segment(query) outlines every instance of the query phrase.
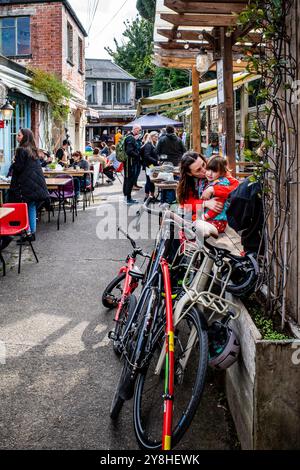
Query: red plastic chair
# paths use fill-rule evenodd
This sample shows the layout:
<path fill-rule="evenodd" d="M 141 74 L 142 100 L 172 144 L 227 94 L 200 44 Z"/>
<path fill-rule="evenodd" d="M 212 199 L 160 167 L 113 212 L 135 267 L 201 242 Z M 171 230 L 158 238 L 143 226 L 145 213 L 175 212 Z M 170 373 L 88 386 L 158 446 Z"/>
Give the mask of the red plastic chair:
<path fill-rule="evenodd" d="M 0 236 L 20 236 L 25 235 L 29 227 L 28 209 L 26 203 L 6 203 L 1 207 L 8 208 L 14 208 L 15 210 L 11 213 L 7 215 L 4 219 L 1 219 L 0 232 Z M 21 265 L 22 243 L 20 243 L 19 248 L 19 256 L 18 273 L 20 273 Z M 2 262 L 3 268 L 3 277 L 6 274 L 5 263 L 4 259 L 1 254 L 0 258 Z M 37 256 L 30 240 L 28 240 L 33 253 L 38 264 L 39 263 Z"/>
<path fill-rule="evenodd" d="M 113 172 L 115 176 L 116 176 L 120 183 L 122 183 L 122 182 L 119 177 L 118 174 L 119 172 L 123 177 L 123 173 L 124 165 L 121 161 L 117 169 Z"/>

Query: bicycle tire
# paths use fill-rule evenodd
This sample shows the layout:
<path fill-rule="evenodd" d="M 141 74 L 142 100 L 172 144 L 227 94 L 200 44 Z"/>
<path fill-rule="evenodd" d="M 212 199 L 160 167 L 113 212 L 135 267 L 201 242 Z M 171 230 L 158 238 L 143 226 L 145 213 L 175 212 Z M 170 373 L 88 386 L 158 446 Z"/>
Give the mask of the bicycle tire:
<path fill-rule="evenodd" d="M 174 409 L 172 439 L 172 448 L 178 443 L 189 427 L 198 408 L 204 388 L 208 362 L 208 341 L 206 329 L 202 327 L 199 311 L 193 307 L 180 322 L 176 327 L 175 336 L 175 368 Z M 163 325 L 157 335 L 153 343 L 152 356 L 147 366 L 137 377 L 134 398 L 134 429 L 139 446 L 144 450 L 157 450 L 162 448 L 163 409 L 163 402 L 161 398 L 164 393 L 164 366 L 159 376 L 152 375 L 162 348 L 165 342 L 165 325 Z M 185 352 L 183 340 L 187 338 L 192 327 L 196 329 L 197 338 L 190 356 L 185 371 L 180 371 L 179 359 Z"/>
<path fill-rule="evenodd" d="M 102 295 L 102 303 L 105 308 L 111 309 L 116 308 L 120 299 L 118 299 L 114 300 L 114 299 L 109 297 L 115 288 L 125 280 L 126 274 L 127 273 L 123 272 L 122 273 L 115 277 L 107 286 L 104 290 L 103 294 Z M 120 289 L 120 298 L 122 293 L 123 289 L 124 288 Z"/>
<path fill-rule="evenodd" d="M 121 410 L 125 400 L 131 399 L 134 394 L 134 387 L 137 375 L 132 373 L 132 364 L 136 362 L 136 356 L 137 352 L 136 348 L 140 332 L 140 329 L 144 323 L 144 309 L 148 307 L 147 299 L 152 295 L 148 292 L 141 312 L 136 312 L 136 317 L 137 325 L 133 332 L 132 336 L 127 338 L 127 343 L 126 347 L 129 360 L 125 359 L 123 366 L 114 395 L 111 406 L 110 411 L 111 419 L 116 420 Z"/>
<path fill-rule="evenodd" d="M 115 324 L 114 335 L 115 338 L 113 342 L 113 348 L 115 353 L 120 356 L 122 352 L 122 348 L 120 347 L 120 343 L 119 339 L 122 334 L 122 332 L 128 319 L 129 319 L 131 315 L 134 311 L 137 303 L 137 299 L 135 295 L 131 294 L 132 295 L 129 295 L 124 304 L 120 312 L 119 319 Z"/>
<path fill-rule="evenodd" d="M 110 411 L 110 416 L 112 420 L 116 420 L 118 417 L 121 410 L 126 399 L 126 396 L 122 395 L 125 388 L 131 386 L 131 380 L 130 375 L 131 377 L 131 372 L 127 363 L 125 362 L 116 387 L 114 395 L 112 401 Z"/>

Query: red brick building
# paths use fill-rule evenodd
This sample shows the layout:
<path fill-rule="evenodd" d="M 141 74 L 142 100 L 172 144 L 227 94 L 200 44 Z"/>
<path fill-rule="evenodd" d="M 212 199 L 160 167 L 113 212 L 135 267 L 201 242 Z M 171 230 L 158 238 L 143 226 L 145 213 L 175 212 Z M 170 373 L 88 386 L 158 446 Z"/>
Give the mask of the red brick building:
<path fill-rule="evenodd" d="M 70 104 L 71 110 L 68 122 L 64 123 L 69 133 L 73 148 L 84 149 L 86 119 L 85 114 L 86 105 L 85 96 L 85 56 L 84 58 L 86 32 L 67 0 L 45 0 L 0 0 L 0 53 L 5 56 L 25 66 L 31 65 L 56 74 L 59 78 L 66 81 L 71 86 L 72 98 Z M 60 145 L 59 141 L 65 137 L 64 131 L 57 137 L 55 145 Z M 33 128 L 37 125 L 33 116 L 32 122 Z"/>

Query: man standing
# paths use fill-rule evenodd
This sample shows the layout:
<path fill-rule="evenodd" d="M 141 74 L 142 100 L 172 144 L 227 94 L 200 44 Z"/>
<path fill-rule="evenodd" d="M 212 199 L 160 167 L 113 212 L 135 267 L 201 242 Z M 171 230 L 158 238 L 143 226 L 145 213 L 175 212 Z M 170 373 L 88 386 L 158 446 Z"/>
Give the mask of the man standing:
<path fill-rule="evenodd" d="M 157 152 L 158 156 L 165 155 L 167 156 L 167 160 L 171 162 L 174 166 L 178 166 L 180 162 L 182 155 L 187 151 L 181 139 L 175 134 L 175 130 L 173 126 L 166 126 L 166 134 L 161 136 L 158 142 L 157 147 Z"/>
<path fill-rule="evenodd" d="M 128 158 L 124 166 L 124 176 L 123 193 L 126 198 L 127 205 L 138 203 L 139 202 L 131 198 L 131 193 L 135 182 L 136 170 L 136 163 L 140 161 L 140 149 L 138 143 L 139 135 L 142 128 L 136 124 L 133 128 L 131 133 L 129 133 L 125 140 L 124 148 Z"/>
<path fill-rule="evenodd" d="M 166 126 L 166 134 L 161 136 L 158 142 L 157 147 L 157 153 L 159 157 L 165 155 L 165 159 L 170 162 L 175 166 L 179 165 L 183 154 L 187 151 L 181 139 L 175 134 L 175 130 L 173 126 Z M 171 204 L 176 201 L 176 195 L 175 190 L 171 189 L 165 189 L 161 191 L 161 203 L 166 203 Z"/>
<path fill-rule="evenodd" d="M 56 152 L 55 157 L 58 162 L 58 163 L 62 164 L 63 167 L 67 166 L 66 163 L 67 161 L 68 163 L 68 152 L 69 142 L 66 138 L 64 141 L 63 139 L 62 147 L 59 148 Z"/>

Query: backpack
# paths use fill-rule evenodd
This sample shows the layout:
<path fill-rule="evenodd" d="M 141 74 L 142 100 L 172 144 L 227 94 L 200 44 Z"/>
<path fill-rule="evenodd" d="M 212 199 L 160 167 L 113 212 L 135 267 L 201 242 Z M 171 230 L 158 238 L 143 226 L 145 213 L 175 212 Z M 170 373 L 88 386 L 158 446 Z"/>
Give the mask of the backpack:
<path fill-rule="evenodd" d="M 116 158 L 119 162 L 123 163 L 127 162 L 128 158 L 128 156 L 125 151 L 125 141 L 127 136 L 123 136 L 125 137 L 121 138 L 116 146 Z"/>

